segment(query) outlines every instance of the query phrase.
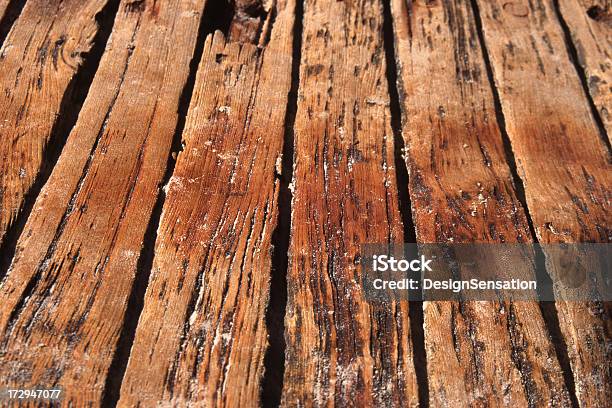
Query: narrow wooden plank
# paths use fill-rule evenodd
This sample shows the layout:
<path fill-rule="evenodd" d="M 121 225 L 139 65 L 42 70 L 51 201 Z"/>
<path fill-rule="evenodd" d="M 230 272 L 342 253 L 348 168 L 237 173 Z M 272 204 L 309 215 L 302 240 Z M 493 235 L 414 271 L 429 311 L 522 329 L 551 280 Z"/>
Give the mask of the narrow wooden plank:
<path fill-rule="evenodd" d="M 269 4 L 258 20 L 240 30 L 235 23 L 230 25 L 227 41 L 219 30 L 207 37 L 183 137 L 184 149 L 179 155 L 173 175 L 166 188 L 167 197 L 163 209 L 155 250 L 152 274 L 121 392 L 120 406 L 183 405 L 187 403 L 205 406 L 254 406 L 259 400 L 264 370 L 264 358 L 268 344 L 265 316 L 270 295 L 271 261 L 271 238 L 277 223 L 278 180 L 285 129 L 284 123 L 291 81 L 293 32 L 295 1 L 278 0 L 274 6 Z M 259 38 L 250 29 L 260 32 Z"/>
<path fill-rule="evenodd" d="M 287 406 L 416 406 L 418 402 L 407 302 L 384 304 L 367 303 L 361 286 L 360 243 L 404 242 L 399 209 L 394 164 L 394 150 L 382 33 L 383 6 L 381 1 L 371 0 L 340 2 L 333 0 L 309 0 L 305 3 L 304 24 L 298 105 L 295 127 L 295 142 L 292 221 L 288 281 L 288 302 L 285 322 L 287 347 L 282 405 Z"/>
<path fill-rule="evenodd" d="M 418 242 L 471 243 L 518 243 L 531 241 L 528 223 L 515 193 L 510 170 L 505 159 L 503 141 L 496 118 L 493 94 L 488 79 L 470 1 L 412 2 L 393 0 L 392 5 L 400 83 L 400 97 L 404 111 L 403 135 L 406 143 L 406 160 L 410 177 L 409 189 Z M 570 402 L 558 361 L 537 302 L 429 302 L 424 303 L 424 326 L 430 403 L 434 406 L 568 406 Z M 530 270 L 528 259 L 517 258 L 514 267 Z"/>
<path fill-rule="evenodd" d="M 584 70 L 589 91 L 606 129 L 609 139 L 612 135 L 612 4 L 605 0 L 558 0 L 559 8 L 564 20 L 569 28 L 579 61 Z"/>
<path fill-rule="evenodd" d="M 579 79 L 567 53 L 562 31 L 550 1 L 541 0 L 532 2 L 479 1 L 485 38 L 495 79 L 499 92 L 507 129 L 517 163 L 518 172 L 523 181 L 528 206 L 538 240 L 542 243 L 577 242 L 610 242 L 612 238 L 610 226 L 610 203 L 612 180 L 609 153 L 600 137 Z M 581 406 L 606 406 L 611 392 L 610 362 L 610 319 L 600 306 L 575 302 L 558 302 L 557 306 L 561 331 L 565 339 L 575 382 L 577 399 Z"/>
<path fill-rule="evenodd" d="M 8 228 L 13 224 L 21 209 L 25 197 L 45 163 L 45 151 L 55 124 L 62 109 L 62 101 L 71 97 L 70 83 L 83 63 L 83 56 L 91 50 L 98 27 L 95 18 L 109 0 L 74 0 L 62 1 L 32 0 L 27 3 L 0 50 L 0 143 L 0 244 L 4 239 Z"/>
<path fill-rule="evenodd" d="M 152 1 L 125 1 L 121 4 L 113 32 L 79 119 L 50 178 L 38 198 L 18 244 L 15 258 L 0 290 L 3 307 L 0 312 L 0 383 L 2 387 L 59 386 L 64 389 L 63 400 L 67 406 L 101 405 L 105 384 L 126 314 L 126 309 L 137 271 L 137 265 L 145 233 L 165 170 L 175 130 L 180 96 L 189 74 L 189 66 L 194 50 L 205 1 L 181 0 L 160 2 Z"/>

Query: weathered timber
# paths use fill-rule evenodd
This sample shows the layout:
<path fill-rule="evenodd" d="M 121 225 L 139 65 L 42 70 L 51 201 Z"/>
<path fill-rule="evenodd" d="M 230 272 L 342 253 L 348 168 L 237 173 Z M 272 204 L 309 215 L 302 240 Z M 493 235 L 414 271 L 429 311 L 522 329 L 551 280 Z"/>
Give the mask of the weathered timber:
<path fill-rule="evenodd" d="M 341 2 L 333 0 L 307 0 L 305 4 L 298 101 L 294 135 L 295 139 L 291 239 L 287 282 L 288 300 L 285 322 L 287 346 L 282 406 L 417 406 L 418 399 L 407 303 L 367 303 L 361 285 L 360 244 L 370 242 L 403 242 L 403 230 L 399 211 L 394 162 L 394 143 L 390 120 L 390 112 L 383 33 L 383 3 L 376 0 Z"/>
<path fill-rule="evenodd" d="M 478 1 L 486 45 L 519 175 L 525 187 L 526 200 L 537 238 L 542 243 L 577 242 L 610 242 L 612 238 L 610 226 L 610 203 L 612 180 L 609 152 L 600 136 L 579 78 L 568 54 L 562 29 L 550 1 L 541 0 L 533 2 Z M 610 316 L 601 305 L 572 302 L 557 302 L 560 328 L 566 344 L 574 379 L 578 403 L 585 407 L 607 405 L 612 385 L 609 366 L 612 350 L 610 346 Z"/>
<path fill-rule="evenodd" d="M 271 274 L 271 239 L 277 223 L 280 164 L 285 130 L 284 123 L 291 82 L 293 30 L 295 2 L 280 0 L 263 13 L 262 19 L 268 30 L 261 31 L 261 41 L 243 29 L 236 37 L 236 31 L 230 27 L 227 32 L 228 40 L 220 30 L 207 37 L 183 137 L 184 150 L 179 154 L 174 173 L 168 184 L 155 250 L 152 275 L 122 388 L 119 405 L 124 406 L 189 403 L 206 406 L 254 406 L 259 400 L 268 336 L 265 318 L 269 295 Z"/>
<path fill-rule="evenodd" d="M 11 3 L 11 0 L 0 0 L 0 23 L 4 20 L 6 15 L 9 8 L 9 4 Z M 0 27 L 0 32 L 7 31 L 8 33 L 8 27 Z"/>
<path fill-rule="evenodd" d="M 576 50 L 578 60 L 583 69 L 590 94 L 607 131 L 608 138 L 612 137 L 612 3 L 607 0 L 558 0 L 559 8 L 562 16 L 570 31 L 571 37 Z"/>
<path fill-rule="evenodd" d="M 12 27 L 13 23 L 18 16 L 22 9 L 26 1 L 27 0 L 0 0 L 0 47 Z"/>
<path fill-rule="evenodd" d="M 39 174 L 45 168 L 48 143 L 58 129 L 54 129 L 60 115 L 73 96 L 72 80 L 82 67 L 85 55 L 93 48 L 93 40 L 98 30 L 96 15 L 102 11 L 109 0 L 75 0 L 61 1 L 34 0 L 28 2 L 6 38 L 0 51 L 0 244 L 4 240 L 9 227 L 13 225 L 23 206 L 24 200 Z"/>
<path fill-rule="evenodd" d="M 511 172 L 505 158 L 503 140 L 496 117 L 493 94 L 487 75 L 474 16 L 469 1 L 407 2 L 396 0 L 392 2 L 399 72 L 400 96 L 404 113 L 403 125 L 412 209 L 418 242 L 467 243 L 514 243 L 531 241 L 527 219 L 514 190 Z M 529 406 L 563 406 L 569 404 L 569 397 L 558 361 L 537 302 L 429 302 L 424 303 L 424 326 L 430 403 L 434 406 Z M 514 264 L 515 271 L 522 268 L 533 273 L 528 260 L 517 255 Z"/>
<path fill-rule="evenodd" d="M 137 273 L 137 266 L 145 234 L 166 168 L 178 118 L 179 99 L 188 77 L 205 1 L 174 0 L 165 2 L 147 1 L 124 1 L 120 6 L 113 31 L 86 101 L 55 168 L 37 200 L 17 246 L 15 258 L 0 288 L 3 305 L 0 312 L 0 384 L 4 387 L 27 388 L 33 384 L 62 387 L 64 403 L 76 406 L 100 405 L 125 318 L 127 305 Z M 53 70 L 55 55 L 51 49 L 46 57 L 46 69 Z M 75 38 L 90 38 L 92 31 L 83 29 Z M 68 13 L 72 20 L 80 18 L 80 13 Z"/>

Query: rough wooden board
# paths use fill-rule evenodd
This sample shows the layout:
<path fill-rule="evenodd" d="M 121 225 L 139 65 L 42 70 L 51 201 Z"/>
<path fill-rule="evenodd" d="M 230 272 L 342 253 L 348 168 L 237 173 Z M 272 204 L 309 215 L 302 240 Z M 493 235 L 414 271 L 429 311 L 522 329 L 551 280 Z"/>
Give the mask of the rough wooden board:
<path fill-rule="evenodd" d="M 95 17 L 107 4 L 108 0 L 74 0 L 62 1 L 32 0 L 27 3 L 0 50 L 0 142 L 0 244 L 5 237 L 7 230 L 14 222 L 22 207 L 24 199 L 40 170 L 45 164 L 45 151 L 64 98 L 70 98 L 70 83 L 83 61 L 82 56 L 91 50 L 93 39 L 98 29 Z"/>
<path fill-rule="evenodd" d="M 576 48 L 579 61 L 584 69 L 589 90 L 601 118 L 607 131 L 608 138 L 612 137 L 612 3 L 608 0 L 558 0 L 561 13 L 570 31 L 573 42 Z"/>
<path fill-rule="evenodd" d="M 360 244 L 368 242 L 403 242 L 403 234 L 399 211 L 394 164 L 394 145 L 391 127 L 385 56 L 382 39 L 383 6 L 381 1 L 340 2 L 333 0 L 307 0 L 305 4 L 297 114 L 296 118 L 291 239 L 288 275 L 288 301 L 285 321 L 287 346 L 282 406 L 416 406 L 418 402 L 407 303 L 378 304 L 366 302 L 361 284 Z"/>
<path fill-rule="evenodd" d="M 278 179 L 284 135 L 284 122 L 291 82 L 293 29 L 295 1 L 277 1 L 275 9 L 265 15 L 275 15 L 270 42 L 260 48 L 248 42 L 226 41 L 220 30 L 207 38 L 183 137 L 185 150 L 179 154 L 176 168 L 166 188 L 167 194 L 157 238 L 152 275 L 122 388 L 120 406 L 191 403 L 206 406 L 253 406 L 259 401 L 266 349 L 268 345 L 265 316 L 270 291 L 271 237 L 277 222 Z M 241 37 L 258 42 L 255 37 Z"/>
<path fill-rule="evenodd" d="M 511 172 L 506 162 L 502 138 L 496 118 L 493 95 L 487 76 L 474 17 L 469 2 L 460 0 L 430 3 L 395 0 L 392 4 L 399 71 L 400 95 L 404 112 L 403 134 L 406 144 L 406 160 L 410 177 L 409 188 L 418 242 L 491 243 L 531 242 L 527 219 L 514 191 Z M 434 406 L 505 406 L 509 405 L 562 406 L 571 404 L 561 371 L 537 302 L 431 302 L 424 302 L 424 322 L 430 404 Z M 520 265 L 534 276 L 527 259 L 516 258 L 515 271 Z"/>
<path fill-rule="evenodd" d="M 132 289 L 144 236 L 165 170 L 177 121 L 179 98 L 188 76 L 204 1 L 176 0 L 165 2 L 124 2 L 120 7 L 112 35 L 79 119 L 49 180 L 38 198 L 18 244 L 16 256 L 6 277 L 0 287 L 2 306 L 0 313 L 0 380 L 1 387 L 58 386 L 64 388 L 64 403 L 78 406 L 101 403 L 104 387 L 124 320 L 128 298 Z"/>
<path fill-rule="evenodd" d="M 3 19 L 8 8 L 9 4 L 12 1 L 10 0 L 0 0 L 0 22 Z"/>
<path fill-rule="evenodd" d="M 529 4 L 507 3 L 500 1 L 479 1 L 484 33 L 509 135 L 516 160 L 519 174 L 524 183 L 527 202 L 538 240 L 542 243 L 575 242 L 610 242 L 612 238 L 610 227 L 610 204 L 612 177 L 609 153 L 600 137 L 579 79 L 567 53 L 562 31 L 550 2 L 541 0 Z M 561 330 L 565 339 L 576 386 L 577 399 L 581 406 L 606 406 L 609 398 L 612 383 L 608 363 L 611 358 L 609 317 L 599 306 L 573 302 L 557 302 Z"/>

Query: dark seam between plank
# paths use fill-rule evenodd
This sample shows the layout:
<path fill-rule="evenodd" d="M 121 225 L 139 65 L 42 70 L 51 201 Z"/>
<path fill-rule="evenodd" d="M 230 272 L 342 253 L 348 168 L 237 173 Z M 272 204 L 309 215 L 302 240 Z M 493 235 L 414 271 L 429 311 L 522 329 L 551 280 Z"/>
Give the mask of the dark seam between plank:
<path fill-rule="evenodd" d="M 400 98 L 400 91 L 403 95 L 403 85 L 397 73 L 397 66 L 400 62 L 395 52 L 395 40 L 393 30 L 392 15 L 389 2 L 383 1 L 384 24 L 383 22 L 384 45 L 386 60 L 386 71 L 390 100 L 391 123 L 394 139 L 394 161 L 396 172 L 396 179 L 398 194 L 398 202 L 403 226 L 404 242 L 416 243 L 416 230 L 411 214 L 411 201 L 409 193 L 409 177 L 406 162 L 404 158 L 405 144 L 402 134 L 402 121 L 407 120 Z M 412 341 L 413 361 L 417 383 L 419 406 L 424 407 L 429 407 L 429 386 L 427 374 L 427 359 L 425 346 L 423 301 L 409 301 L 410 332 Z M 422 294 L 419 290 L 415 295 L 417 299 L 422 299 Z"/>
<path fill-rule="evenodd" d="M 280 406 L 284 382 L 284 376 L 286 360 L 285 317 L 288 297 L 287 278 L 289 259 L 289 250 L 291 233 L 292 193 L 289 187 L 293 177 L 294 155 L 294 129 L 297 111 L 303 26 L 303 0 L 297 0 L 296 5 L 293 32 L 291 85 L 288 100 L 285 122 L 285 131 L 282 155 L 281 174 L 276 176 L 279 180 L 278 215 L 277 225 L 272 236 L 272 264 L 269 301 L 266 313 L 266 327 L 268 332 L 269 344 L 264 357 L 264 374 L 260 397 L 261 406 L 276 407 Z"/>
<path fill-rule="evenodd" d="M 470 0 L 476 23 L 476 30 L 481 47 L 489 83 L 493 94 L 494 104 L 497 121 L 502 137 L 506 161 L 509 166 L 516 196 L 525 213 L 531 237 L 534 243 L 538 243 L 536 232 L 527 202 L 523 180 L 517 172 L 516 159 L 507 130 L 505 119 L 498 90 L 495 82 L 492 68 L 484 36 L 480 11 L 476 0 Z M 567 346 L 562 336 L 554 302 L 539 301 L 539 305 L 545 324 L 555 348 L 555 352 L 562 371 L 564 382 L 569 394 L 572 406 L 576 408 L 578 404 L 573 374 L 569 360 L 569 356 Z M 545 255 L 539 245 L 534 245 L 537 279 L 544 283 L 542 287 L 551 287 L 551 278 L 545 269 Z M 540 289 L 537 293 L 541 299 L 543 295 Z"/>

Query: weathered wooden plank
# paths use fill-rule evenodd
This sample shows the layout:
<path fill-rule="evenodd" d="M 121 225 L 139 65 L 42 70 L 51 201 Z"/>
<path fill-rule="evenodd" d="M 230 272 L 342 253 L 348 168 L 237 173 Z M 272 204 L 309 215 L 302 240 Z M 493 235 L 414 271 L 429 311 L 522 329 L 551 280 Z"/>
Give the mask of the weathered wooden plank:
<path fill-rule="evenodd" d="M 205 0 L 177 0 L 161 2 L 152 1 L 125 1 L 121 4 L 112 34 L 86 102 L 55 168 L 37 200 L 17 246 L 16 256 L 0 288 L 3 307 L 0 312 L 0 383 L 3 387 L 58 386 L 64 388 L 64 403 L 76 406 L 100 405 L 106 381 L 126 314 L 126 308 L 137 272 L 137 265 L 145 233 L 166 167 L 176 126 L 180 95 L 187 81 Z"/>
<path fill-rule="evenodd" d="M 0 22 L 4 18 L 10 2 L 12 1 L 10 0 L 0 0 Z"/>
<path fill-rule="evenodd" d="M 193 403 L 208 406 L 253 406 L 259 401 L 266 349 L 268 344 L 265 316 L 269 296 L 271 272 L 271 238 L 277 223 L 278 180 L 285 130 L 284 123 L 291 82 L 293 29 L 295 2 L 281 0 L 260 14 L 260 24 L 251 20 L 249 27 L 259 32 L 259 39 L 248 29 L 239 30 L 232 23 L 227 31 L 228 39 L 219 30 L 207 37 L 183 137 L 184 149 L 179 155 L 173 175 L 166 188 L 167 196 L 163 209 L 155 250 L 152 275 L 121 392 L 120 406 Z"/>
<path fill-rule="evenodd" d="M 8 33 L 12 25 L 12 23 L 17 16 L 18 13 L 25 2 L 25 0 L 0 0 L 0 47 L 2 44 L 3 40 Z"/>
<path fill-rule="evenodd" d="M 400 95 L 404 113 L 403 134 L 405 142 L 412 210 L 418 242 L 471 243 L 514 243 L 531 241 L 527 219 L 514 191 L 511 172 L 506 162 L 502 137 L 496 118 L 493 94 L 488 79 L 470 1 L 410 2 L 395 0 L 392 4 L 399 71 Z M 568 392 L 537 302 L 429 302 L 424 303 L 424 326 L 430 403 L 434 406 L 509 406 L 564 406 L 570 404 Z M 529 270 L 529 260 L 518 258 L 514 267 Z"/>
<path fill-rule="evenodd" d="M 604 0 L 558 0 L 560 12 L 570 31 L 572 39 L 576 49 L 579 62 L 584 70 L 589 91 L 606 129 L 609 138 L 612 137 L 612 2 Z"/>
<path fill-rule="evenodd" d="M 378 304 L 366 302 L 361 285 L 360 244 L 368 242 L 403 242 L 394 164 L 394 149 L 382 33 L 383 19 L 383 3 L 376 0 L 341 2 L 333 0 L 309 0 L 305 2 L 302 54 L 295 133 L 292 222 L 288 279 L 288 301 L 285 321 L 287 346 L 282 404 L 286 406 L 400 406 L 416 406 L 418 402 L 407 303 Z"/>
<path fill-rule="evenodd" d="M 610 226 L 610 204 L 612 177 L 609 152 L 600 137 L 579 79 L 567 53 L 562 30 L 549 0 L 530 2 L 479 1 L 485 38 L 509 136 L 517 163 L 518 172 L 523 181 L 528 206 L 538 240 L 542 243 L 577 242 L 610 242 L 612 238 Z M 581 406 L 606 406 L 612 382 L 608 363 L 611 357 L 609 316 L 600 306 L 574 302 L 557 302 L 561 332 L 564 336 L 575 382 L 577 399 Z"/>
<path fill-rule="evenodd" d="M 0 50 L 0 151 L 0 243 L 4 240 L 8 227 L 13 224 L 21 209 L 25 197 L 45 163 L 45 152 L 54 127 L 62 110 L 62 101 L 71 98 L 71 81 L 83 64 L 83 56 L 91 50 L 98 27 L 95 17 L 110 2 L 106 0 L 78 0 L 60 1 L 32 0 L 27 3 Z"/>

